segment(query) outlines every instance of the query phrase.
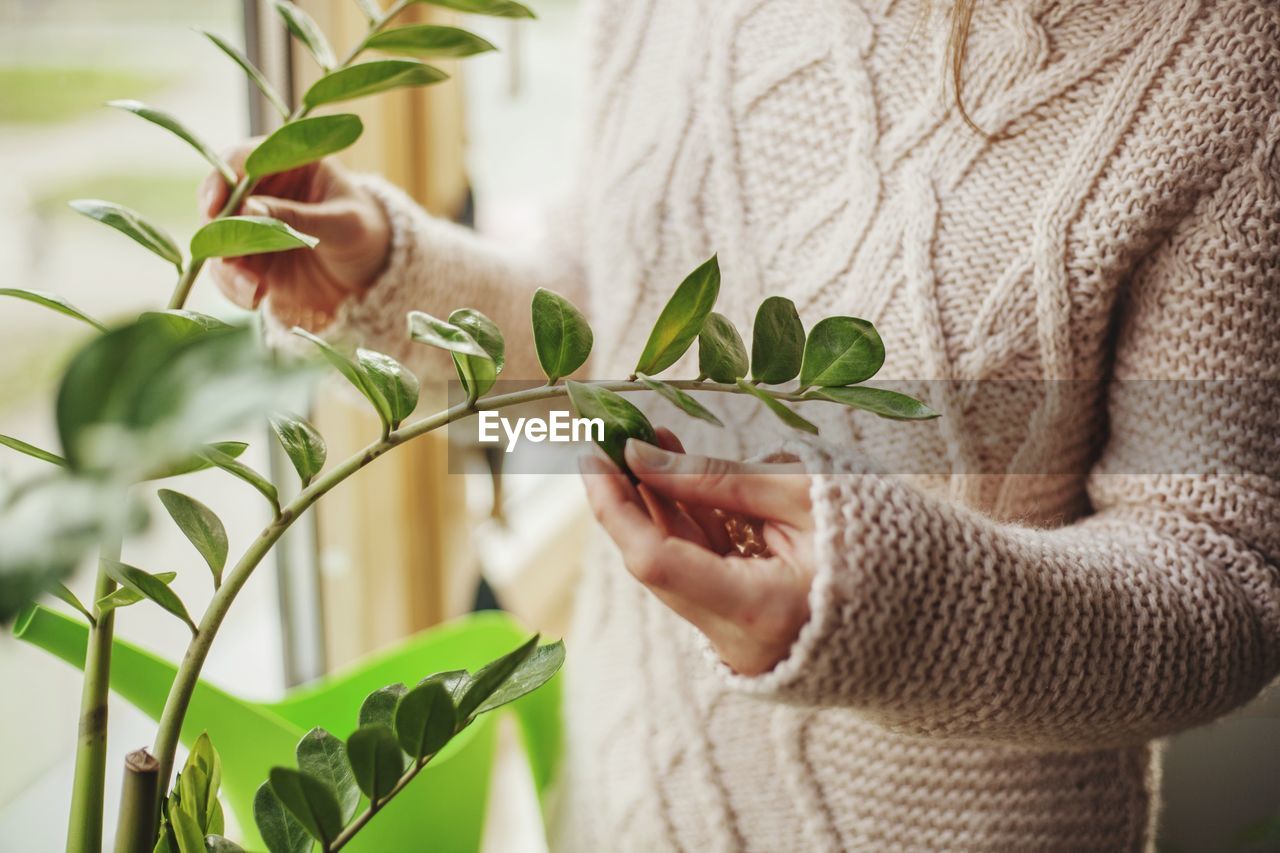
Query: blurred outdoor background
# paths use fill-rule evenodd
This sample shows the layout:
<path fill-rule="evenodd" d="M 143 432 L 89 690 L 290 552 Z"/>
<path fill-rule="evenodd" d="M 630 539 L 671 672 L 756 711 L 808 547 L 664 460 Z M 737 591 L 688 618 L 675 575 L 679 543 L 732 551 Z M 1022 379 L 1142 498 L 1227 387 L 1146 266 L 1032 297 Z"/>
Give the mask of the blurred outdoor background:
<path fill-rule="evenodd" d="M 98 318 L 124 318 L 165 302 L 173 271 L 116 234 L 67 210 L 67 200 L 86 196 L 114 200 L 149 214 L 183 242 L 198 224 L 193 194 L 207 167 L 187 146 L 133 116 L 100 107 L 105 99 L 137 98 L 174 112 L 217 147 L 267 129 L 239 71 L 191 28 L 206 28 L 252 50 L 273 79 L 296 91 L 313 71 L 289 53 L 278 23 L 250 0 L 0 0 L 0 282 L 59 293 Z M 263 566 L 234 607 L 206 668 L 207 679 L 249 698 L 269 698 L 409 633 L 496 600 L 536 628 L 556 634 L 566 625 L 584 517 L 579 487 L 573 477 L 505 476 L 500 490 L 484 456 L 475 455 L 473 475 L 451 475 L 444 442 L 433 437 L 372 467 L 336 492 L 314 523 L 292 533 L 278 563 Z M 534 0 L 536 23 L 470 18 L 465 24 L 498 45 L 501 52 L 469 60 L 457 79 L 425 93 L 383 96 L 359 108 L 369 132 L 346 157 L 353 166 L 384 172 L 437 214 L 473 220 L 479 229 L 507 241 L 537 239 L 541 208 L 568 183 L 579 89 L 577 0 Z M 61 850 L 81 681 L 71 668 L 7 637 L 0 637 L 0 852 Z M 1268 804 L 1280 803 L 1280 697 L 1173 742 L 1166 765 L 1163 834 L 1170 851 L 1225 851 Z M 54 447 L 51 398 L 60 369 L 86 336 L 85 327 L 35 306 L 9 299 L 0 303 L 0 432 Z M 187 601 L 202 602 L 210 593 L 194 552 L 173 525 L 156 522 L 123 556 L 152 571 L 178 570 L 175 586 Z M 487 849 L 518 852 L 543 848 L 536 810 L 514 756 L 497 771 L 508 806 L 491 821 Z M 234 553 L 267 521 L 265 511 L 239 481 L 208 472 L 184 479 L 182 487 L 223 516 Z M 374 433 L 372 417 L 339 393 L 323 391 L 314 404 L 334 458 Z M 185 628 L 157 609 L 140 605 L 118 619 L 118 635 L 173 657 L 186 642 Z M 128 705 L 113 703 L 109 777 L 114 787 L 124 753 L 150 742 L 154 725 Z M 347 0 L 302 2 L 329 32 L 353 32 L 354 4 Z M 234 313 L 206 281 L 198 284 L 190 307 L 224 317 Z M 272 469 L 265 432 L 245 431 L 250 465 Z M 40 464 L 6 451 L 0 457 L 0 472 L 18 480 Z M 85 599 L 92 581 L 86 568 L 68 584 Z"/>

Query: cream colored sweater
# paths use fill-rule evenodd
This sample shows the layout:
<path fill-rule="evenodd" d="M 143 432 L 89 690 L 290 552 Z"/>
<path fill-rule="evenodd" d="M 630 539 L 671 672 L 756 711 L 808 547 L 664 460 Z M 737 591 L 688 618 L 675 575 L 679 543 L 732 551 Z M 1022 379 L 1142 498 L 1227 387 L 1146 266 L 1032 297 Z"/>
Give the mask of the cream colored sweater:
<path fill-rule="evenodd" d="M 927 385 L 941 420 L 908 426 L 815 405 L 823 440 L 793 449 L 811 468 L 820 563 L 808 623 L 788 659 L 763 678 L 738 678 L 707 657 L 695 632 L 637 586 L 604 544 L 589 563 L 577 602 L 568 676 L 569 753 L 559 845 L 580 851 L 1136 850 L 1152 841 L 1157 765 L 1151 739 L 1211 720 L 1252 698 L 1280 669 L 1280 61 L 1280 6 L 1272 0 L 991 0 L 980 4 L 968 67 L 967 99 L 988 140 L 965 128 L 942 89 L 945 24 L 921 26 L 914 0 L 594 0 L 583 174 L 571 216 L 554 221 L 562 247 L 537 263 L 426 217 L 393 188 L 371 181 L 395 223 L 393 261 L 382 282 L 339 323 L 395 355 L 412 360 L 402 315 L 475 305 L 507 328 L 514 376 L 535 376 L 526 320 L 531 289 L 546 284 L 588 305 L 596 331 L 595 377 L 627 375 L 661 304 L 686 272 L 717 250 L 725 276 L 720 309 L 748 330 L 756 304 L 769 293 L 794 298 L 807 322 L 835 312 L 872 319 L 887 342 L 886 378 L 1079 381 Z M 769 418 L 749 409 L 736 447 L 721 438 L 715 452 L 755 453 L 777 439 Z M 1219 378 L 1267 379 L 1221 389 Z M 682 430 L 674 410 L 650 411 Z"/>

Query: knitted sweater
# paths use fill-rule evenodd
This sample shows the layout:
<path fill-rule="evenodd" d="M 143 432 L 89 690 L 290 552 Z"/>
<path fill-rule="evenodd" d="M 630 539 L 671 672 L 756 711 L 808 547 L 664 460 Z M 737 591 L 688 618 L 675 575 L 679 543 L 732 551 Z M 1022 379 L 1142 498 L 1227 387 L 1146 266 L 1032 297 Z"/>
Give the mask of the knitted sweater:
<path fill-rule="evenodd" d="M 540 259 L 519 255 L 424 215 L 394 188 L 369 180 L 395 225 L 391 266 L 366 299 L 345 307 L 337 325 L 408 361 L 421 357 L 405 340 L 403 314 L 474 305 L 508 329 L 511 374 L 534 376 L 526 306 L 533 287 L 547 285 L 588 306 L 596 332 L 595 376 L 626 376 L 662 303 L 683 275 L 716 250 L 725 274 L 719 309 L 745 329 L 764 295 L 789 295 L 807 320 L 845 313 L 872 319 L 887 343 L 886 378 L 934 380 L 923 389 L 943 417 L 927 424 L 899 425 L 833 406 L 804 408 L 823 428 L 822 440 L 790 448 L 812 471 L 818 562 L 810 617 L 788 659 L 763 677 L 741 678 L 708 657 L 696 633 L 632 581 L 606 543 L 588 561 L 576 606 L 568 673 L 569 750 L 559 845 L 578 850 L 1136 850 L 1152 843 L 1158 761 L 1151 740 L 1215 718 L 1252 698 L 1280 670 L 1280 383 L 1280 8 L 1271 0 L 992 0 L 979 4 L 967 69 L 966 100 L 986 139 L 965 126 L 944 89 L 945 23 L 925 25 L 913 0 L 592 0 L 588 106 L 579 187 L 569 214 L 555 221 L 560 246 Z M 749 408 L 715 453 L 756 453 L 776 438 L 769 416 Z"/>

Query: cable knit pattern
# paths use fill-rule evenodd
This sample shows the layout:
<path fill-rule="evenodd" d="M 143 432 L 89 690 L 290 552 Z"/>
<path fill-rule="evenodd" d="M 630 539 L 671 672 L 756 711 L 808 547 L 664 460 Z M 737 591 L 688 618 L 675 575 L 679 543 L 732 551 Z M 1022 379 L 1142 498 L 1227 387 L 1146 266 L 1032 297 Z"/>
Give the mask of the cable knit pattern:
<path fill-rule="evenodd" d="M 944 88 L 945 19 L 923 26 L 914 0 L 590 0 L 590 72 L 580 186 L 555 256 L 535 263 L 426 217 L 385 184 L 373 183 L 396 228 L 394 256 L 384 279 L 333 328 L 405 357 L 403 313 L 475 305 L 502 323 L 513 355 L 528 352 L 528 292 L 541 283 L 585 302 L 596 330 L 595 375 L 626 375 L 662 303 L 684 273 L 718 250 L 724 275 L 720 308 L 744 329 L 765 294 L 792 296 L 808 322 L 833 313 L 875 321 L 890 352 L 882 378 L 926 381 L 940 421 L 906 426 L 829 406 L 805 405 L 823 440 L 787 445 L 812 471 L 819 563 L 810 620 L 787 660 L 762 678 L 740 678 L 706 657 L 700 637 L 629 578 L 607 541 L 593 544 L 577 604 L 568 675 L 569 750 L 556 844 L 566 850 L 940 851 L 1137 850 L 1152 844 L 1158 758 L 1150 739 L 1212 719 L 1247 701 L 1280 670 L 1280 456 L 1274 424 L 1280 393 L 1280 8 L 1271 0 L 988 0 L 979 4 L 967 70 L 969 107 L 990 138 L 965 128 Z M 741 400 L 714 400 L 738 431 L 690 438 L 703 451 L 749 456 L 778 445 L 780 427 Z M 1245 380 L 1226 394 L 1210 380 Z M 536 372 L 528 363 L 507 368 L 522 379 Z"/>

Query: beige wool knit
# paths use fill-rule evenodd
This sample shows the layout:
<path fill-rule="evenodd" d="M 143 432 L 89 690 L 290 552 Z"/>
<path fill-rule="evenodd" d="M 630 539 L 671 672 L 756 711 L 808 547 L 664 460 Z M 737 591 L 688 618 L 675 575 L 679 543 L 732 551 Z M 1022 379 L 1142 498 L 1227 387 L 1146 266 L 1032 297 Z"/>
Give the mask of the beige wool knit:
<path fill-rule="evenodd" d="M 567 760 L 557 844 L 580 851 L 1138 850 L 1152 843 L 1158 761 L 1151 740 L 1211 720 L 1249 700 L 1280 671 L 1280 4 L 1270 0 L 988 0 L 980 2 L 967 66 L 966 103 L 989 139 L 965 127 L 944 87 L 945 21 L 923 25 L 915 0 L 590 0 L 589 100 L 578 190 L 569 212 L 552 222 L 560 246 L 539 259 L 522 256 L 426 216 L 386 183 L 368 180 L 395 224 L 391 267 L 363 301 L 345 306 L 336 328 L 407 360 L 422 358 L 405 337 L 404 313 L 476 306 L 507 330 L 511 375 L 536 377 L 526 313 L 532 288 L 546 285 L 587 306 L 597 335 L 592 376 L 627 376 L 665 298 L 688 271 L 717 251 L 725 277 L 719 308 L 745 330 L 764 295 L 792 297 L 808 324 L 833 313 L 870 318 L 886 340 L 885 379 L 938 380 L 921 386 L 942 419 L 900 425 L 829 405 L 805 404 L 823 437 L 789 449 L 810 466 L 819 558 L 810 619 L 787 660 L 762 678 L 739 678 L 707 655 L 697 633 L 636 584 L 606 544 L 588 561 L 569 642 Z M 769 414 L 708 401 L 740 415 L 736 433 L 704 448 L 721 456 L 757 453 L 779 440 Z M 653 416 L 681 431 L 688 422 L 654 404 Z"/>

